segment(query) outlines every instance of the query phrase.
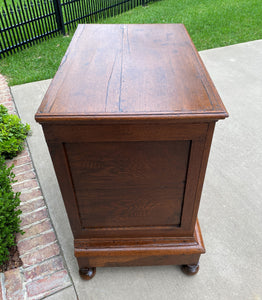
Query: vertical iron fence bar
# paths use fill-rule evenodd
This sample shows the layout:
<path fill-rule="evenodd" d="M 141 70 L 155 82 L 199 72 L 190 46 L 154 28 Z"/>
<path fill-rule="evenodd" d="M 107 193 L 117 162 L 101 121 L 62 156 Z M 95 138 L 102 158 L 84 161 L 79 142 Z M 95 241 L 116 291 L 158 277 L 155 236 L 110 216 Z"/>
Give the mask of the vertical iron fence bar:
<path fill-rule="evenodd" d="M 92 22 L 95 22 L 96 20 L 96 12 L 97 8 L 96 10 L 97 6 L 95 4 L 95 0 L 91 0 L 92 5 L 93 9 L 93 18 Z"/>
<path fill-rule="evenodd" d="M 12 30 L 8 28 L 9 26 L 9 24 L 7 20 L 8 8 L 5 2 L 6 13 L 4 10 L 2 11 L 3 15 L 3 26 L 4 24 L 3 28 L 5 28 L 5 32 L 7 32 L 6 37 L 6 41 L 8 45 L 8 48 L 11 53 L 13 52 L 12 43 L 13 38 L 12 37 L 11 33 L 13 34 Z"/>
<path fill-rule="evenodd" d="M 87 4 L 88 2 L 89 16 L 89 23 L 92 23 L 92 19 L 93 21 L 92 16 L 92 5 L 91 0 L 86 0 Z"/>
<path fill-rule="evenodd" d="M 50 16 L 51 10 L 50 13 L 47 9 L 47 0 L 43 0 L 42 5 L 42 11 L 45 16 L 46 24 L 46 31 L 48 35 L 52 33 L 52 31 L 53 33 L 51 24 L 50 20 Z"/>
<path fill-rule="evenodd" d="M 84 0 L 80 0 L 81 6 L 81 13 L 82 11 L 81 18 L 84 19 L 85 19 L 86 14 L 87 16 L 86 12 L 85 1 Z"/>
<path fill-rule="evenodd" d="M 35 4 L 35 9 L 36 17 L 38 17 L 38 22 L 40 30 L 39 31 L 41 38 L 42 39 L 46 39 L 46 36 L 44 34 L 44 26 L 43 19 L 41 13 L 39 5 L 40 6 L 39 0 L 34 0 Z"/>
<path fill-rule="evenodd" d="M 2 17 L 2 13 L 0 13 L 0 18 L 2 26 L 0 27 L 4 29 L 1 30 L 2 35 L 1 33 L 2 40 L 4 47 L 3 51 L 4 51 L 5 48 L 7 50 L 9 46 L 7 32 L 6 34 L 5 25 Z M 8 55 L 8 51 L 6 52 L 3 52 L 3 57 L 4 55 L 5 57 L 5 53 L 6 53 L 8 57 L 9 53 Z"/>
<path fill-rule="evenodd" d="M 16 26 L 17 26 L 20 38 L 20 42 L 22 43 L 21 47 L 26 48 L 26 37 L 24 31 L 22 31 L 23 29 L 22 25 L 21 27 L 21 22 L 19 20 L 16 9 L 15 5 L 14 0 L 12 0 L 12 4 L 15 17 L 17 23 Z"/>
<path fill-rule="evenodd" d="M 79 16 L 80 16 L 81 19 L 85 19 L 84 18 L 86 14 L 85 13 L 84 0 L 80 0 L 79 3 L 79 11 L 81 12 Z"/>
<path fill-rule="evenodd" d="M 75 9 L 75 1 L 73 0 L 69 0 L 72 13 L 70 22 L 71 22 L 73 28 L 75 23 L 76 18 Z"/>
<path fill-rule="evenodd" d="M 13 32 L 15 39 L 14 38 L 14 42 L 16 45 L 14 46 L 19 46 L 20 42 L 19 44 L 19 33 L 17 28 L 16 23 L 14 16 L 14 13 L 12 8 L 10 4 L 9 6 L 9 12 L 8 16 L 9 16 L 10 27 L 12 27 Z"/>
<path fill-rule="evenodd" d="M 10 47 L 11 45 L 10 50 L 13 52 L 15 52 L 14 48 L 12 48 L 12 40 L 14 44 L 16 40 L 16 34 L 15 36 L 14 27 L 13 29 L 12 24 L 9 12 L 10 8 L 9 6 L 9 10 L 6 2 L 6 0 L 4 0 L 4 2 L 6 9 L 6 15 L 5 19 L 6 27 L 10 27 L 8 28 L 8 32 L 10 37 L 10 43 L 11 41 Z M 12 38 L 10 33 L 10 32 L 12 33 Z"/>
<path fill-rule="evenodd" d="M 65 35 L 65 29 L 63 17 L 61 6 L 61 4 L 60 0 L 53 0 L 56 16 L 57 23 L 58 29 L 63 33 L 61 34 Z"/>
<path fill-rule="evenodd" d="M 39 0 L 37 2 L 39 14 L 41 17 L 41 22 L 42 28 L 41 28 L 44 35 L 45 39 L 47 38 L 48 29 L 47 20 L 46 22 L 46 17 L 43 11 L 43 0 L 41 0 L 41 5 Z"/>
<path fill-rule="evenodd" d="M 53 0 L 47 0 L 48 6 L 49 11 L 52 12 L 51 18 L 49 19 L 51 19 L 52 27 L 53 31 L 57 31 L 55 32 L 59 31 L 58 28 L 56 21 L 55 9 L 54 6 Z"/>
<path fill-rule="evenodd" d="M 47 40 L 48 38 L 49 32 L 49 28 L 47 19 L 48 15 L 46 15 L 44 8 L 44 1 L 46 0 L 41 0 L 41 4 L 40 4 L 39 8 L 42 14 L 43 18 L 42 21 L 43 19 L 43 23 L 45 27 L 44 33 Z"/>
<path fill-rule="evenodd" d="M 91 0 L 93 4 L 93 10 L 94 16 L 93 14 L 94 18 L 94 22 L 98 21 L 97 20 L 97 2 L 95 0 Z"/>
<path fill-rule="evenodd" d="M 108 4 L 108 0 L 104 0 L 103 3 L 102 8 L 103 6 L 103 11 L 102 18 L 106 18 L 106 17 L 108 13 L 109 11 L 110 13 L 110 9 L 107 9 L 109 2 Z"/>
<path fill-rule="evenodd" d="M 48 11 L 50 12 L 50 20 L 52 28 L 52 31 L 57 34 L 59 32 L 58 28 L 56 24 L 56 19 L 54 7 L 53 2 L 52 0 L 46 0 L 47 2 Z"/>
<path fill-rule="evenodd" d="M 31 27 L 32 26 L 34 33 L 33 39 L 36 41 L 36 39 L 38 32 L 38 28 L 37 23 L 33 21 L 33 17 L 34 18 L 32 14 L 31 7 L 30 9 L 30 4 L 29 0 L 25 0 L 27 1 L 24 1 L 24 6 L 26 11 L 28 22 L 29 27 Z"/>
<path fill-rule="evenodd" d="M 91 9 L 90 0 L 84 0 L 86 4 L 87 9 L 89 13 L 88 14 L 88 22 L 91 23 Z"/>
<path fill-rule="evenodd" d="M 89 18 L 88 17 L 88 10 L 89 12 L 88 7 L 88 5 L 86 1 L 87 0 L 82 0 L 81 3 L 82 1 L 83 16 L 83 20 L 84 18 L 85 22 L 88 22 Z"/>
<path fill-rule="evenodd" d="M 1 38 L 0 41 L 0 59 L 2 55 L 4 58 L 5 54 L 4 56 L 5 53 L 4 50 L 5 49 L 2 45 Z"/>
<path fill-rule="evenodd" d="M 81 10 L 81 5 L 80 7 L 81 0 L 76 0 L 75 2 L 75 6 L 77 14 L 77 19 L 75 20 L 77 20 L 75 24 L 76 25 L 79 21 L 79 19 L 80 21 L 82 17 Z"/>
<path fill-rule="evenodd" d="M 64 11 L 65 19 L 65 24 L 67 27 L 67 31 L 68 33 L 70 29 L 70 25 L 68 24 L 69 14 L 69 10 L 65 1 L 64 0 L 60 0 L 63 1 L 62 4 L 61 4 Z"/>
<path fill-rule="evenodd" d="M 33 33 L 31 37 L 32 37 L 33 43 L 36 43 L 36 39 L 35 38 L 37 35 L 37 30 L 36 26 L 34 22 L 31 24 L 32 15 L 31 14 L 30 8 L 28 4 L 28 3 L 25 2 L 25 0 L 24 1 L 24 11 L 25 9 L 27 20 L 26 18 L 26 23 L 27 25 Z"/>
<path fill-rule="evenodd" d="M 72 0 L 72 7 L 74 14 L 73 20 L 74 20 L 73 24 L 75 25 L 76 21 L 78 17 L 77 16 L 77 10 L 76 5 L 77 7 L 77 1 L 76 0 Z"/>
<path fill-rule="evenodd" d="M 77 19 L 76 24 L 80 18 L 81 14 L 80 7 L 80 0 L 76 0 L 75 3 L 75 7 L 77 15 L 77 18 L 76 21 Z"/>
<path fill-rule="evenodd" d="M 49 0 L 45 0 L 45 11 L 48 12 L 49 12 L 48 20 L 50 28 L 50 31 L 54 32 L 52 31 L 54 31 L 53 28 L 53 12 L 50 6 L 50 4 Z"/>
<path fill-rule="evenodd" d="M 69 15 L 70 17 L 70 15 L 73 16 L 73 11 L 71 6 L 71 2 L 69 1 L 66 2 L 69 14 L 68 15 L 68 21 L 67 22 L 69 26 L 69 30 L 71 30 L 72 24 L 70 21 Z"/>
<path fill-rule="evenodd" d="M 26 11 L 27 14 L 27 12 L 25 8 L 23 8 L 22 0 L 19 0 L 20 5 L 22 14 L 23 16 L 24 21 L 24 25 L 25 25 L 29 33 L 29 35 L 28 36 L 30 41 L 34 44 L 35 44 L 35 41 L 33 37 L 34 35 L 32 29 L 33 26 L 30 26 L 30 25 L 27 20 L 28 20 L 28 13 L 26 16 L 24 11 Z M 25 3 L 24 4 L 25 6 Z"/>
<path fill-rule="evenodd" d="M 73 25 L 71 21 L 73 18 L 73 11 L 71 3 L 71 0 L 67 0 L 68 10 L 70 12 L 68 16 L 68 23 L 70 23 L 70 30 L 72 26 L 73 29 Z"/>
<path fill-rule="evenodd" d="M 71 23 L 68 21 L 70 21 L 71 9 L 69 5 L 69 2 L 66 0 L 65 1 L 65 6 L 67 13 L 67 19 L 68 29 L 68 33 L 71 29 Z"/>
<path fill-rule="evenodd" d="M 100 0 L 96 0 L 95 3 L 96 1 L 96 21 L 99 21 L 100 15 L 100 9 L 101 11 L 100 6 Z"/>
<path fill-rule="evenodd" d="M 27 47 L 29 46 L 30 38 L 30 36 L 27 26 L 25 26 L 26 24 L 24 22 L 23 16 L 21 14 L 22 9 L 20 7 L 18 3 L 17 4 L 17 10 L 19 17 L 20 22 L 20 26 L 22 27 L 24 34 L 24 40 L 26 43 Z"/>
<path fill-rule="evenodd" d="M 38 28 L 38 37 L 39 39 L 43 39 L 43 27 L 41 14 L 38 10 L 38 0 L 33 0 L 33 1 L 31 0 L 32 10 L 33 8 L 35 19 L 37 20 Z"/>
<path fill-rule="evenodd" d="M 86 23 L 87 21 L 87 7 L 85 3 L 85 0 L 81 0 L 81 10 L 82 12 L 81 17 L 83 21 L 84 19 Z"/>
<path fill-rule="evenodd" d="M 39 23 L 39 18 L 37 18 L 36 1 L 37 0 L 32 0 L 29 2 L 28 0 L 29 12 L 31 11 L 32 12 L 32 16 L 33 16 L 30 21 L 31 21 L 31 22 L 36 24 L 37 31 L 36 32 L 36 37 L 37 39 L 41 38 L 41 27 Z"/>

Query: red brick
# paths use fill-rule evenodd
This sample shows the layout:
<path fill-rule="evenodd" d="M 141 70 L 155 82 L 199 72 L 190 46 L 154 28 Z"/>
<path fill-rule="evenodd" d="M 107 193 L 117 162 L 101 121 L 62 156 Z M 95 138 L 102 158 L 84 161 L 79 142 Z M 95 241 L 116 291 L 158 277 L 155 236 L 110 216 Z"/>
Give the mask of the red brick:
<path fill-rule="evenodd" d="M 20 216 L 21 222 L 21 227 L 28 226 L 26 225 L 32 224 L 36 222 L 41 221 L 47 218 L 48 218 L 48 213 L 46 208 L 44 208 L 35 212 L 29 213 L 31 214 L 22 215 Z"/>
<path fill-rule="evenodd" d="M 32 179 L 32 180 L 25 181 L 20 183 L 16 183 L 12 185 L 14 192 L 20 192 L 24 190 L 28 190 L 38 187 L 39 185 L 36 179 Z"/>
<path fill-rule="evenodd" d="M 20 273 L 20 269 L 18 267 L 17 269 L 13 269 L 8 271 L 4 273 L 5 279 L 6 298 L 9 299 L 13 299 L 20 300 L 24 299 L 23 285 L 23 281 L 22 277 Z"/>
<path fill-rule="evenodd" d="M 28 240 L 25 240 L 18 243 L 18 248 L 20 255 L 24 255 L 27 252 L 31 251 L 35 249 L 36 251 L 39 246 L 44 246 L 51 243 L 55 241 L 56 239 L 55 233 L 52 231 L 40 235 Z"/>
<path fill-rule="evenodd" d="M 15 179 L 16 179 L 18 183 L 21 182 L 26 181 L 24 180 L 35 179 L 36 177 L 35 173 L 31 170 L 26 172 L 25 172 L 22 174 L 16 175 Z"/>
<path fill-rule="evenodd" d="M 53 244 L 47 246 L 43 248 L 29 253 L 22 256 L 21 255 L 21 259 L 23 263 L 24 268 L 38 264 L 52 257 L 59 255 L 60 251 L 59 247 L 57 243 L 53 243 Z"/>
<path fill-rule="evenodd" d="M 42 222 L 31 226 L 25 229 L 22 229 L 26 232 L 23 235 L 19 234 L 18 233 L 17 238 L 18 242 L 22 241 L 24 239 L 29 238 L 41 233 L 52 229 L 52 227 L 51 223 L 49 219 L 47 219 Z"/>
<path fill-rule="evenodd" d="M 34 211 L 42 207 L 45 207 L 45 203 L 43 198 L 39 198 L 29 202 L 25 202 L 21 204 L 20 209 L 22 210 L 23 214 L 29 213 Z"/>
<path fill-rule="evenodd" d="M 21 194 L 19 198 L 20 198 L 21 202 L 25 202 L 39 197 L 42 196 L 42 193 L 40 189 L 38 187 L 37 189 L 29 190 L 24 190 Z"/>
<path fill-rule="evenodd" d="M 19 158 L 26 156 L 29 156 L 29 153 L 27 147 L 25 147 L 16 157 L 16 159 Z"/>
<path fill-rule="evenodd" d="M 42 297 L 52 294 L 55 291 L 67 286 L 71 284 L 68 274 L 66 270 L 65 270 L 54 273 L 50 276 L 46 276 L 45 278 L 41 279 L 31 282 L 26 285 L 26 289 L 29 297 L 34 297 L 34 298 L 41 294 Z"/>
<path fill-rule="evenodd" d="M 31 280 L 35 280 L 41 277 L 43 277 L 53 273 L 60 270 L 64 268 L 63 261 L 61 256 L 57 256 L 55 257 L 50 259 L 32 268 L 28 269 L 28 268 L 24 270 L 24 277 L 26 281 Z"/>
<path fill-rule="evenodd" d="M 6 108 L 7 108 L 9 113 L 13 114 L 14 106 L 12 102 L 11 103 L 12 98 L 9 96 L 7 95 L 3 97 L 3 102 L 5 103 L 3 103 Z"/>
<path fill-rule="evenodd" d="M 12 170 L 15 175 L 19 175 L 20 174 L 28 171 L 33 170 L 33 166 L 32 163 L 28 163 L 26 164 L 14 167 L 13 170 Z"/>
<path fill-rule="evenodd" d="M 28 156 L 23 156 L 25 157 L 17 158 L 13 159 L 12 161 L 8 161 L 7 164 L 9 166 L 13 164 L 15 165 L 13 166 L 18 166 L 26 164 L 30 162 L 31 162 L 31 158 Z"/>

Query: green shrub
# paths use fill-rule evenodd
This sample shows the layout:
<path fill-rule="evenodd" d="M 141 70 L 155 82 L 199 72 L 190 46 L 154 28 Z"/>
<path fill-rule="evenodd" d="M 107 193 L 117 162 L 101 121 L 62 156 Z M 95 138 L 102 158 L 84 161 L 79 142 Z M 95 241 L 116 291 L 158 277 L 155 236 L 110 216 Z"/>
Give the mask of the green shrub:
<path fill-rule="evenodd" d="M 20 193 L 14 193 L 11 184 L 16 182 L 14 173 L 12 171 L 13 166 L 8 168 L 5 163 L 5 159 L 0 155 L 0 266 L 8 259 L 9 253 L 9 248 L 15 245 L 15 233 L 23 233 L 20 228 L 20 220 L 19 216 L 22 211 L 17 208 L 21 204 L 19 199 Z"/>
<path fill-rule="evenodd" d="M 24 146 L 24 141 L 30 130 L 30 127 L 27 123 L 26 125 L 22 124 L 18 116 L 14 115 L 9 115 L 7 109 L 2 105 L 0 105 L 0 155 L 7 159 L 10 159 L 16 156 L 19 152 L 23 150 Z"/>

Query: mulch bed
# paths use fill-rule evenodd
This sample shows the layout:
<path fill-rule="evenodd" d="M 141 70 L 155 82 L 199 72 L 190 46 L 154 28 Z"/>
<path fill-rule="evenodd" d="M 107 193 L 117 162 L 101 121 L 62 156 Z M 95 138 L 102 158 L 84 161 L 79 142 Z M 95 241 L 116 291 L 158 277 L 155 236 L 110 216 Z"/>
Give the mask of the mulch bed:
<path fill-rule="evenodd" d="M 19 256 L 19 252 L 17 248 L 17 246 L 12 246 L 9 251 L 9 258 L 4 264 L 0 266 L 0 272 L 4 272 L 22 266 L 22 262 Z"/>

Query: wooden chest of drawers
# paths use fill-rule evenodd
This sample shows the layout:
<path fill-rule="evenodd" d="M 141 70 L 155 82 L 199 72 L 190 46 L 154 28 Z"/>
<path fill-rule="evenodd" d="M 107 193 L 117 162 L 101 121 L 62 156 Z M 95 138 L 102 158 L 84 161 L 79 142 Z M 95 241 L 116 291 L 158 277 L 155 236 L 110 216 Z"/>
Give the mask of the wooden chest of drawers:
<path fill-rule="evenodd" d="M 36 115 L 36 120 L 41 123 L 50 152 L 74 236 L 75 255 L 78 261 L 81 276 L 87 279 L 94 277 L 95 267 L 112 266 L 169 265 L 183 265 L 183 271 L 193 274 L 197 272 L 200 255 L 205 252 L 197 217 L 198 210 L 205 173 L 215 122 L 228 116 L 227 112 L 192 42 L 183 25 L 178 24 L 122 25 L 93 25 L 79 25 L 60 67 L 52 82 Z"/>

